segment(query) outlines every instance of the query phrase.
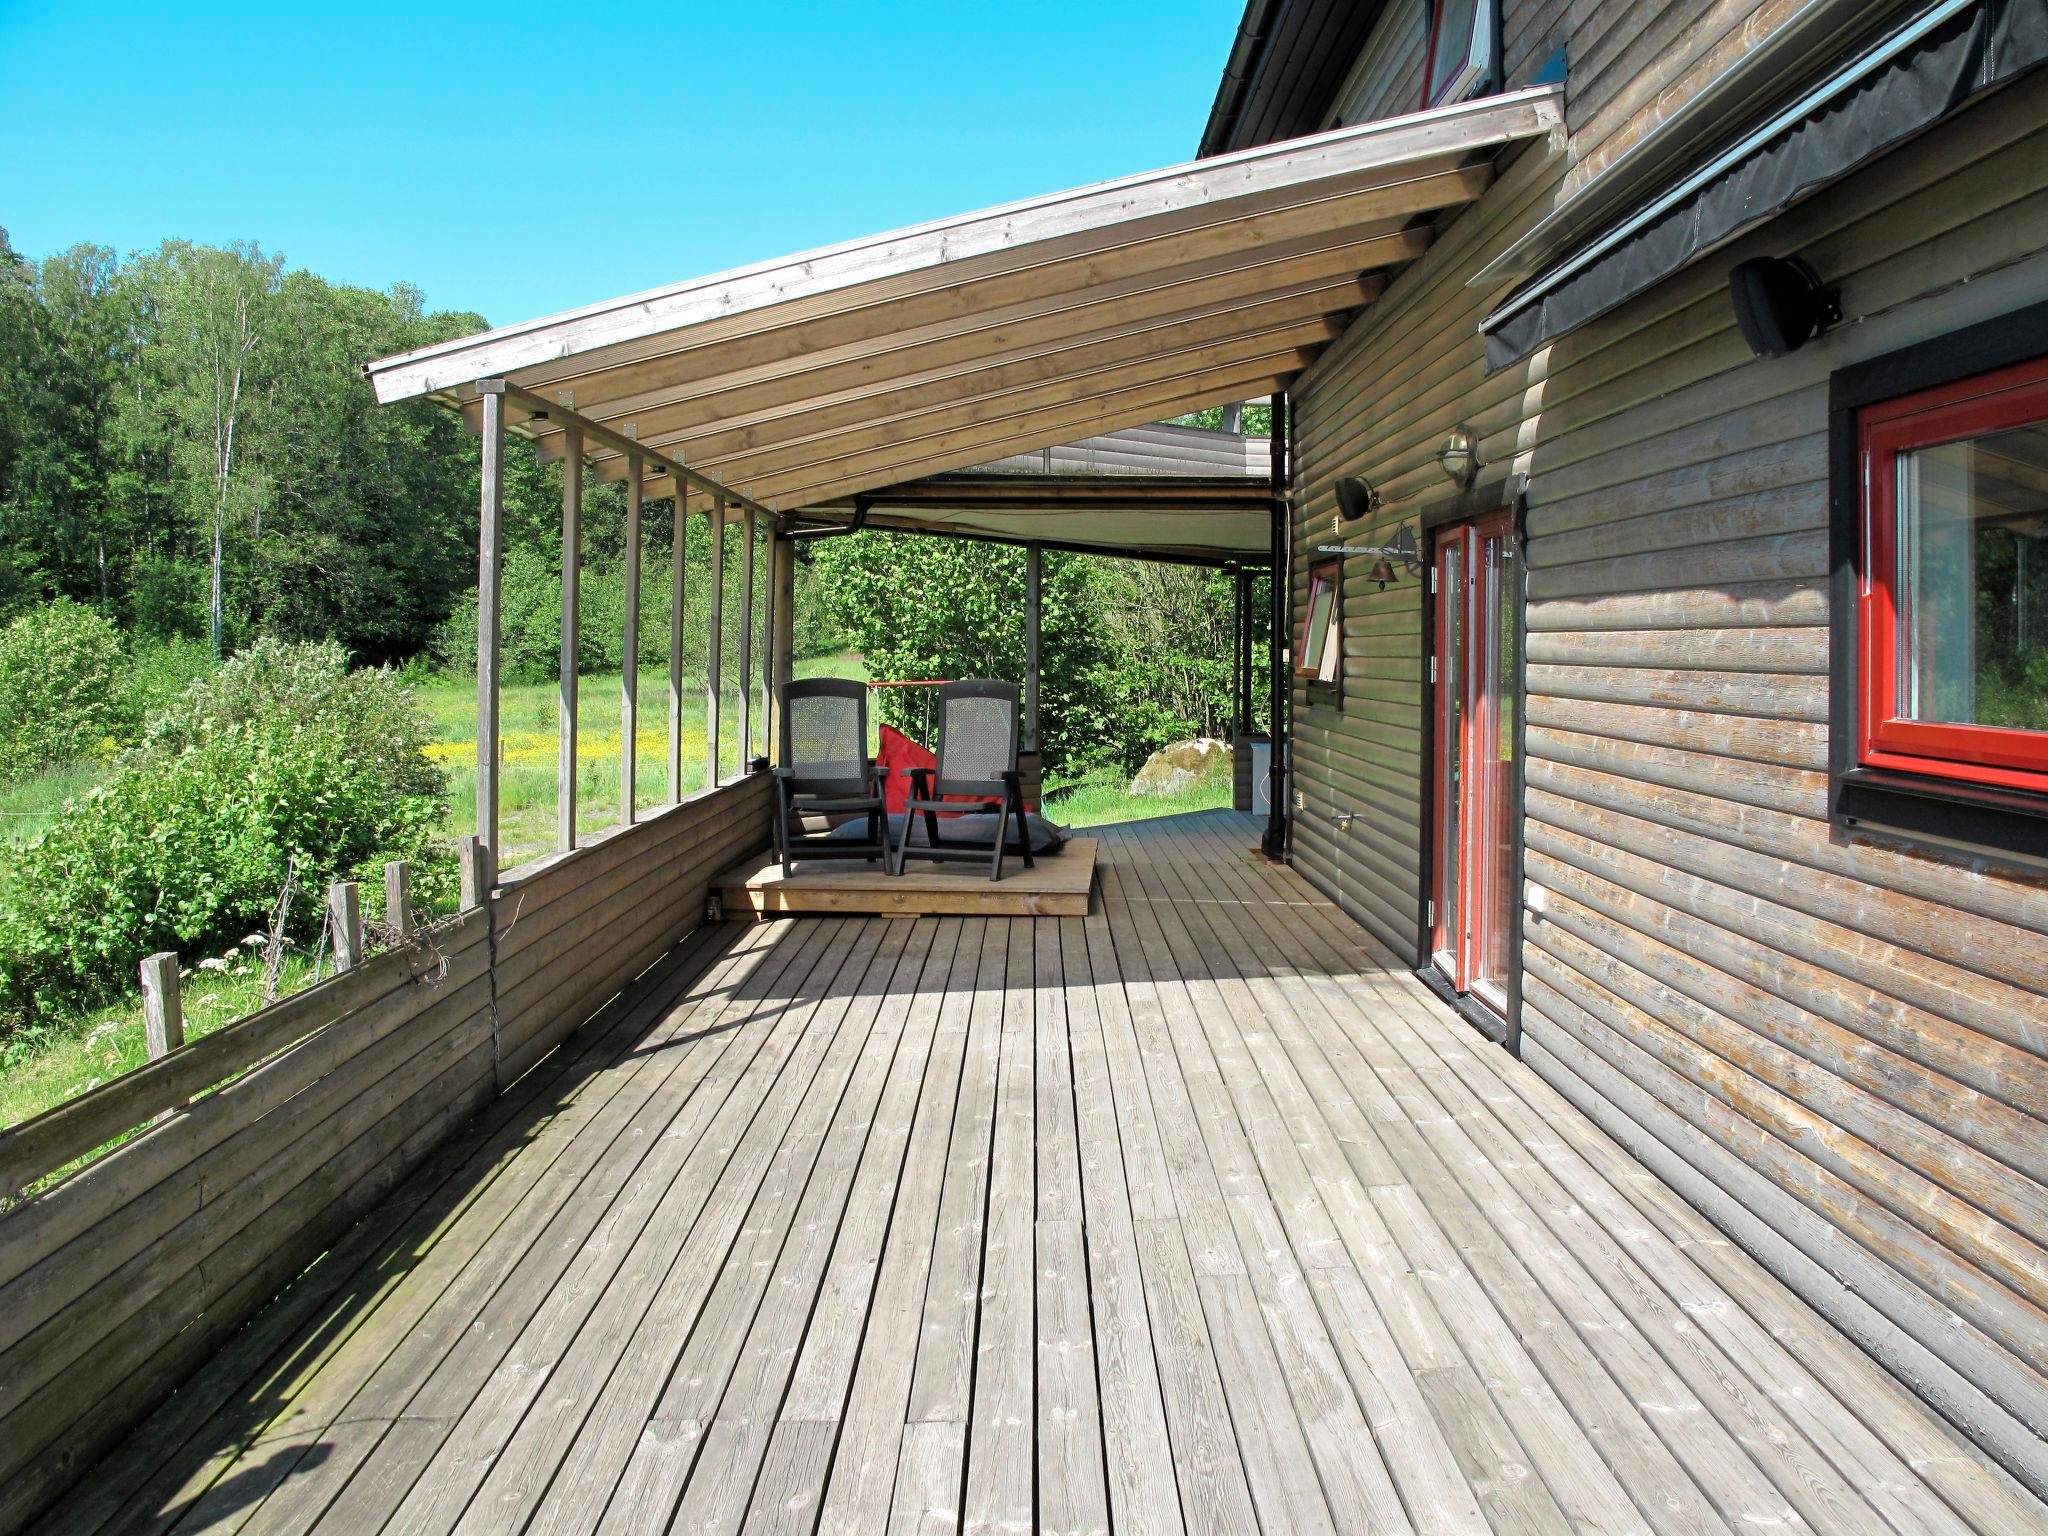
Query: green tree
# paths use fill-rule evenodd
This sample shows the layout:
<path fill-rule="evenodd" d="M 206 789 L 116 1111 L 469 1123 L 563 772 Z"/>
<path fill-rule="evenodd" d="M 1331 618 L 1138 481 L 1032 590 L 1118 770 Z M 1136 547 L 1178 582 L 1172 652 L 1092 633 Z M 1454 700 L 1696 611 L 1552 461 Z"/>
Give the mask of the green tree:
<path fill-rule="evenodd" d="M 865 656 L 870 676 L 899 679 L 976 677 L 1023 681 L 1024 551 L 994 544 L 880 532 L 822 541 L 810 550 L 837 629 Z M 1065 774 L 1120 754 L 1115 724 L 1099 683 L 1106 659 L 1094 611 L 1090 562 L 1084 557 L 1047 550 L 1041 589 L 1041 748 L 1048 773 Z M 903 726 L 911 702 L 886 689 L 882 695 L 883 717 Z"/>

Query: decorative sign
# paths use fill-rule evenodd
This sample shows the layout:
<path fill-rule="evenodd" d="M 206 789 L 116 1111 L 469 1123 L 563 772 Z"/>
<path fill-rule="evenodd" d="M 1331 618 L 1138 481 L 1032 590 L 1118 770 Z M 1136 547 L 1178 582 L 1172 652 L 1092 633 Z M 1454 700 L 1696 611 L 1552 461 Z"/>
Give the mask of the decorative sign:
<path fill-rule="evenodd" d="M 1407 576 L 1420 578 L 1423 568 L 1419 539 L 1414 524 L 1404 524 L 1397 529 L 1389 543 L 1378 546 L 1363 546 L 1328 544 L 1318 546 L 1318 553 L 1344 556 L 1355 555 L 1371 555 L 1378 558 L 1369 576 L 1383 591 L 1390 581 L 1397 579 L 1396 564 Z"/>

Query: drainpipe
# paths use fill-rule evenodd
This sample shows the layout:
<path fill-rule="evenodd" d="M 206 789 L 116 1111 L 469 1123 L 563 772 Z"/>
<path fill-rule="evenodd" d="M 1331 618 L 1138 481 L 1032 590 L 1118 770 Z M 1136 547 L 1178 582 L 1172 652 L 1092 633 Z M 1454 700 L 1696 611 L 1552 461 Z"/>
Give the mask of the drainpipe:
<path fill-rule="evenodd" d="M 1269 817 L 1261 848 L 1269 859 L 1284 860 L 1287 855 L 1289 794 L 1287 710 L 1288 698 L 1288 650 L 1291 586 L 1288 567 L 1291 548 L 1291 524 L 1287 496 L 1289 472 L 1287 446 L 1289 435 L 1286 395 L 1276 392 L 1271 398 L 1272 415 L 1270 445 L 1271 524 L 1269 666 Z"/>

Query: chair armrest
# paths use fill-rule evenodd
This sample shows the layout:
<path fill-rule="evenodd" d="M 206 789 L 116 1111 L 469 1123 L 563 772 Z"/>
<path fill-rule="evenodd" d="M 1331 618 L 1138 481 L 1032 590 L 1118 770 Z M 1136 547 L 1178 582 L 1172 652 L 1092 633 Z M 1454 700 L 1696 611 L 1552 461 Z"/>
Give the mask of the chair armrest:
<path fill-rule="evenodd" d="M 921 797 L 926 793 L 925 786 L 936 770 L 920 766 L 905 768 L 905 770 L 912 782 L 913 791 Z"/>
<path fill-rule="evenodd" d="M 779 780 L 789 780 L 795 777 L 794 767 L 784 766 L 776 766 L 771 769 L 772 775 Z"/>

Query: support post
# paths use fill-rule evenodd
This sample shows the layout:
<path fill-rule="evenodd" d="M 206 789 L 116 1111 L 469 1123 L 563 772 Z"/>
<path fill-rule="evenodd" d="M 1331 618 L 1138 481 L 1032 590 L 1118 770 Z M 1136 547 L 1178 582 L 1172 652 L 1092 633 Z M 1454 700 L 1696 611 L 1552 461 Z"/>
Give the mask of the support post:
<path fill-rule="evenodd" d="M 1231 707 L 1237 716 L 1237 728 L 1248 736 L 1251 731 L 1251 571 L 1238 571 L 1234 594 L 1237 611 L 1237 653 L 1231 657 Z"/>
<path fill-rule="evenodd" d="M 491 848 L 476 837 L 462 837 L 458 843 L 458 863 L 460 882 L 460 907 L 464 912 L 486 905 L 494 883 L 494 858 Z"/>
<path fill-rule="evenodd" d="M 763 531 L 767 544 L 767 569 L 764 583 L 760 667 L 760 705 L 759 756 L 773 763 L 775 706 L 774 663 L 779 604 L 783 598 L 777 583 L 776 554 L 776 519 L 769 517 L 765 522 Z"/>
<path fill-rule="evenodd" d="M 675 491 L 671 545 L 668 728 L 668 800 L 671 805 L 681 800 L 685 586 L 688 516 L 687 489 L 679 482 Z"/>
<path fill-rule="evenodd" d="M 739 771 L 744 774 L 753 748 L 752 728 L 753 640 L 755 612 L 755 561 L 756 519 L 752 506 L 742 509 L 741 576 L 742 607 L 737 660 L 737 686 L 738 708 L 737 731 Z"/>
<path fill-rule="evenodd" d="M 561 550 L 562 558 L 560 663 L 558 731 L 558 812 L 557 849 L 565 852 L 576 846 L 578 699 L 578 628 L 580 620 L 580 561 L 583 478 L 582 435 L 579 427 L 571 424 L 564 432 Z"/>
<path fill-rule="evenodd" d="M 385 922 L 395 937 L 401 938 L 410 933 L 413 927 L 409 886 L 409 865 L 407 861 L 395 860 L 384 864 Z"/>
<path fill-rule="evenodd" d="M 184 1044 L 179 966 L 177 955 L 172 952 L 158 952 L 140 962 L 147 1053 L 150 1060 L 156 1061 Z M 183 1106 L 182 1102 L 161 1112 L 153 1118 L 159 1123 Z"/>
<path fill-rule="evenodd" d="M 1022 733 L 1022 750 L 1030 754 L 1040 751 L 1040 692 L 1042 593 L 1042 547 L 1034 541 L 1025 546 L 1025 668 Z"/>
<path fill-rule="evenodd" d="M 1287 821 L 1289 797 L 1287 710 L 1289 609 L 1291 600 L 1290 560 L 1292 533 L 1288 499 L 1286 395 L 1277 393 L 1271 397 L 1272 417 L 1270 448 L 1271 520 L 1269 655 L 1269 812 L 1261 849 L 1269 859 L 1285 859 L 1287 852 Z"/>
<path fill-rule="evenodd" d="M 782 748 L 780 715 L 777 704 L 792 675 L 793 664 L 795 541 L 777 529 L 771 540 L 772 587 L 773 603 L 769 663 L 769 736 L 768 755 L 771 762 L 779 761 Z"/>
<path fill-rule="evenodd" d="M 330 884 L 328 895 L 328 912 L 337 972 L 353 969 L 362 962 L 364 955 L 359 886 L 353 880 Z"/>
<path fill-rule="evenodd" d="M 709 513 L 711 536 L 707 625 L 708 633 L 706 684 L 707 788 L 720 783 L 720 690 L 723 611 L 725 524 L 725 503 L 722 495 L 716 495 Z"/>
<path fill-rule="evenodd" d="M 482 395 L 482 423 L 476 687 L 477 708 L 476 834 L 487 846 L 496 847 L 499 834 L 500 770 L 500 655 L 503 518 L 504 396 L 497 391 Z"/>
<path fill-rule="evenodd" d="M 643 491 L 643 462 L 634 454 L 628 461 L 625 543 L 624 629 L 622 657 L 621 700 L 620 823 L 629 826 L 635 821 L 637 750 L 637 662 L 640 622 Z"/>

